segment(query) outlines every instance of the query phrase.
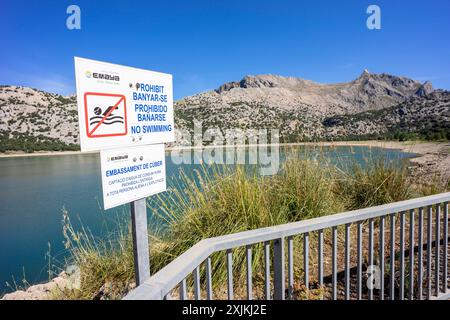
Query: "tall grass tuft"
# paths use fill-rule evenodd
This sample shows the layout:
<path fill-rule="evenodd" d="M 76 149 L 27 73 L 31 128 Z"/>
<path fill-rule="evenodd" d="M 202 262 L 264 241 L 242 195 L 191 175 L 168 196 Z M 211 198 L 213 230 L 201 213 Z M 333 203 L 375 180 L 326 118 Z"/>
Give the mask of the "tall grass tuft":
<path fill-rule="evenodd" d="M 161 211 L 154 210 L 154 214 L 169 225 L 159 236 L 161 245 L 152 252 L 153 264 L 156 271 L 184 252 L 202 239 L 317 217 L 337 212 L 344 208 L 343 204 L 334 192 L 334 170 L 315 161 L 292 158 L 284 162 L 279 175 L 271 177 L 259 177 L 256 171 L 245 172 L 244 167 L 239 166 L 222 170 L 212 170 L 190 177 L 183 173 L 180 174 L 181 180 L 180 184 L 186 187 L 170 191 L 168 195 L 161 196 L 160 204 L 164 204 Z M 224 257 L 218 254 L 212 257 L 213 283 L 220 284 L 226 280 L 226 266 Z M 238 281 L 245 279 L 245 253 L 243 248 L 233 252 L 235 277 Z M 254 273 L 258 274 L 263 258 L 263 249 L 261 244 L 253 247 L 253 257 Z"/>
<path fill-rule="evenodd" d="M 321 161 L 306 159 L 300 160 L 291 157 L 286 160 L 282 167 L 280 175 L 274 177 L 271 183 L 271 192 L 275 193 L 277 198 L 278 206 L 282 207 L 286 212 L 285 222 L 290 222 L 313 218 L 338 212 L 344 209 L 343 203 L 334 191 L 336 178 L 339 173 L 334 166 L 326 163 L 325 158 Z"/>
<path fill-rule="evenodd" d="M 109 234 L 104 238 L 96 238 L 89 231 L 83 227 L 78 231 L 74 228 L 67 211 L 63 210 L 63 233 L 65 241 L 64 244 L 70 255 L 67 263 L 75 265 L 79 269 L 80 281 L 80 287 L 67 289 L 60 291 L 53 292 L 54 298 L 77 299 L 92 299 L 101 298 L 116 299 L 122 297 L 130 288 L 134 281 L 133 251 L 132 247 L 131 234 L 126 226 L 122 224 L 118 226 L 117 231 L 113 234 Z"/>
<path fill-rule="evenodd" d="M 353 169 L 346 172 L 343 171 L 336 184 L 337 188 L 336 193 L 340 194 L 344 202 L 347 209 L 358 209 L 408 199 L 413 196 L 413 190 L 412 185 L 408 177 L 407 167 L 398 161 L 388 161 L 382 157 L 375 159 L 369 159 L 363 164 L 359 163 L 353 164 Z"/>
<path fill-rule="evenodd" d="M 271 188 L 269 181 L 259 177 L 254 173 L 245 172 L 243 167 L 239 166 L 233 169 L 216 170 L 200 172 L 194 177 L 188 177 L 183 171 L 180 175 L 180 184 L 186 187 L 169 191 L 169 195 L 160 200 L 165 203 L 160 212 L 155 211 L 155 215 L 167 223 L 167 228 L 161 233 L 154 235 L 160 239 L 160 245 L 156 248 L 152 248 L 153 267 L 155 271 L 166 265 L 170 261 L 184 252 L 202 239 L 284 223 L 283 212 L 275 200 L 276 195 L 270 192 Z M 220 255 L 212 256 L 213 282 L 222 283 L 226 278 L 226 270 L 225 259 Z M 244 264 L 245 254 L 243 250 L 237 250 L 233 253 L 234 259 L 234 271 L 238 279 Z M 260 248 L 255 248 L 253 260 L 255 267 L 262 257 Z"/>

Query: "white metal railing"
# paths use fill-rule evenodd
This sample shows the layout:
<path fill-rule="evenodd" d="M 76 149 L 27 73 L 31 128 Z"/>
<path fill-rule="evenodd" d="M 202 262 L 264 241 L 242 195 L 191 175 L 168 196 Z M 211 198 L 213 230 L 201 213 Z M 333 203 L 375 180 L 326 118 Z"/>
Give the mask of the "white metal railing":
<path fill-rule="evenodd" d="M 281 225 L 248 231 L 202 240 L 170 263 L 128 294 L 124 299 L 166 299 L 178 286 L 180 299 L 187 299 L 187 277 L 193 274 L 193 299 L 201 299 L 201 289 L 205 287 L 207 300 L 213 298 L 212 282 L 211 255 L 225 250 L 227 259 L 227 299 L 233 299 L 233 249 L 245 246 L 247 264 L 247 299 L 253 299 L 252 276 L 252 246 L 259 243 L 264 243 L 265 280 L 264 291 L 266 299 L 279 299 L 292 298 L 294 283 L 294 245 L 293 236 L 301 236 L 303 241 L 303 265 L 304 277 L 301 282 L 307 290 L 310 286 L 310 256 L 317 253 L 317 271 L 316 284 L 322 288 L 328 284 L 330 299 L 386 299 L 443 299 L 450 298 L 448 275 L 448 204 L 450 197 L 450 192 L 357 210 Z M 378 288 L 368 288 L 363 283 L 363 269 L 374 264 L 375 255 L 377 255 L 380 282 Z M 327 228 L 331 230 L 331 275 L 324 276 L 324 232 Z M 344 246 L 344 266 L 338 267 L 338 233 L 343 231 L 345 235 Z M 351 264 L 352 247 L 351 243 L 353 227 L 356 227 L 356 266 Z M 312 253 L 310 249 L 310 236 L 314 233 L 317 240 L 317 252 Z M 200 266 L 204 263 L 205 269 L 205 278 L 203 286 L 200 280 Z M 338 292 L 338 274 L 342 276 L 344 294 Z M 351 277 L 356 277 L 356 284 L 351 284 Z M 367 236 L 363 230 L 363 225 L 368 227 Z M 378 234 L 377 244 L 374 238 L 374 232 Z M 386 247 L 389 247 L 389 256 L 386 255 Z M 389 242 L 385 241 L 386 235 L 389 235 Z M 385 270 L 388 262 L 390 270 Z M 407 226 L 409 233 L 404 234 Z M 362 245 L 367 242 L 367 249 Z M 285 263 L 287 257 L 287 271 Z M 376 244 L 378 249 L 374 250 Z"/>

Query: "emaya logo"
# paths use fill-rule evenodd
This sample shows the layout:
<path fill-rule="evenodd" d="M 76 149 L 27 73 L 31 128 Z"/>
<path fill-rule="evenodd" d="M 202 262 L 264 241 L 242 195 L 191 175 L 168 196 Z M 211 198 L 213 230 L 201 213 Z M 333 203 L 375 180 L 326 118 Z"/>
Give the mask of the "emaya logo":
<path fill-rule="evenodd" d="M 108 80 L 113 81 L 120 82 L 120 78 L 119 75 L 115 75 L 111 74 L 103 73 L 92 72 L 88 70 L 88 71 L 85 72 L 85 76 L 88 78 L 93 78 L 97 79 Z"/>

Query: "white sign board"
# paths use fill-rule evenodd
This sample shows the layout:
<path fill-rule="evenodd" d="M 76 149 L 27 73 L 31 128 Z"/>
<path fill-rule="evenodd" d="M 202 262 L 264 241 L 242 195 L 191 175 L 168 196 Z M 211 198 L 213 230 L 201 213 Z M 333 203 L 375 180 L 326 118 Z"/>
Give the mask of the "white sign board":
<path fill-rule="evenodd" d="M 164 144 L 158 144 L 154 145 L 150 145 L 106 150 L 102 150 L 100 154 L 101 158 L 101 168 L 104 208 L 107 209 L 149 196 L 166 190 L 166 166 L 165 159 Z"/>
<path fill-rule="evenodd" d="M 174 141 L 173 97 L 172 82 L 172 75 L 75 57 L 75 68 L 79 122 L 81 151 L 92 151 L 120 147 L 170 142 Z"/>

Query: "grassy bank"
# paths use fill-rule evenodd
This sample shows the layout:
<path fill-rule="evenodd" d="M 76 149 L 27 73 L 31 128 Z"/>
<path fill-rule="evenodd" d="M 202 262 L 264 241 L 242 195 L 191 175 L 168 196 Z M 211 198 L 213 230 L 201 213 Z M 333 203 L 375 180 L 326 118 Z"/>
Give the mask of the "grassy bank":
<path fill-rule="evenodd" d="M 151 267 L 153 274 L 202 239 L 212 237 L 328 215 L 346 210 L 362 208 L 445 191 L 449 183 L 431 179 L 428 184 L 416 185 L 408 178 L 407 165 L 398 161 L 389 162 L 384 159 L 368 159 L 366 163 L 354 163 L 343 169 L 330 164 L 326 158 L 311 159 L 294 155 L 284 162 L 278 175 L 269 177 L 260 177 L 256 171 L 247 170 L 243 167 L 206 168 L 191 175 L 180 171 L 179 186 L 153 199 L 150 208 L 160 207 L 152 213 L 161 226 L 150 235 Z M 84 230 L 74 230 L 67 213 L 64 217 L 64 233 L 66 240 L 66 248 L 71 252 L 71 261 L 80 268 L 80 288 L 54 293 L 54 297 L 72 299 L 91 299 L 100 297 L 114 299 L 122 297 L 133 285 L 133 258 L 129 226 L 122 224 L 115 233 L 104 239 L 96 239 Z M 223 252 L 212 255 L 213 281 L 217 291 L 226 281 L 226 260 Z M 255 288 L 262 287 L 263 263 L 262 245 L 255 245 L 253 249 L 253 270 Z M 245 283 L 245 251 L 237 248 L 233 253 L 234 278 L 236 283 Z M 303 269 L 295 268 L 296 276 L 301 276 Z"/>

